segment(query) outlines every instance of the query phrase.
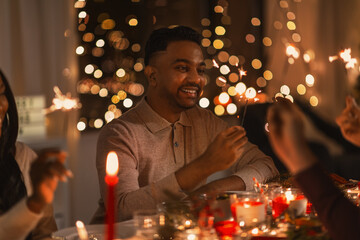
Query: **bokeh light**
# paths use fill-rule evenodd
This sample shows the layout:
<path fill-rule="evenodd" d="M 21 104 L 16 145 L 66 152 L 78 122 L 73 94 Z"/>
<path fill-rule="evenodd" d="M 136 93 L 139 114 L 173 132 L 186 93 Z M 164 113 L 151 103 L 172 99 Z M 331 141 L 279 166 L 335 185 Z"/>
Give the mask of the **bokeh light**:
<path fill-rule="evenodd" d="M 83 46 L 78 46 L 76 49 L 76 54 L 81 55 L 85 52 L 85 50 Z"/>
<path fill-rule="evenodd" d="M 225 111 L 225 108 L 221 105 L 217 105 L 216 107 L 215 105 L 214 111 L 217 116 L 221 116 L 224 115 Z"/>
<path fill-rule="evenodd" d="M 311 106 L 315 107 L 318 106 L 319 102 L 317 97 L 315 96 L 311 96 L 309 100 L 309 101 L 311 105 Z"/>
<path fill-rule="evenodd" d="M 217 26 L 215 29 L 215 33 L 220 36 L 224 35 L 226 32 L 225 28 L 222 26 Z"/>
<path fill-rule="evenodd" d="M 77 127 L 78 131 L 84 131 L 86 129 L 86 125 L 85 122 L 81 121 L 80 120 L 77 124 Z"/>
<path fill-rule="evenodd" d="M 94 127 L 97 128 L 101 128 L 103 125 L 103 120 L 101 119 L 96 119 L 94 122 Z"/>
<path fill-rule="evenodd" d="M 242 82 L 241 82 L 237 84 L 235 88 L 236 88 L 236 91 L 239 92 L 237 93 L 241 95 L 242 94 L 246 91 L 246 85 Z"/>
<path fill-rule="evenodd" d="M 227 94 L 229 93 L 223 92 L 221 94 L 220 92 L 219 99 L 220 103 L 223 104 L 227 104 L 229 102 L 230 98 L 231 97 Z"/>
<path fill-rule="evenodd" d="M 221 74 L 226 75 L 230 72 L 230 70 L 229 66 L 225 65 L 222 65 L 219 70 Z"/>
<path fill-rule="evenodd" d="M 88 64 L 88 66 L 87 64 L 84 70 L 86 72 L 84 73 L 91 74 L 93 73 L 95 69 L 93 65 L 92 64 Z"/>
<path fill-rule="evenodd" d="M 223 41 L 219 39 L 215 39 L 213 42 L 213 47 L 216 49 L 222 49 L 224 46 L 224 42 Z"/>
<path fill-rule="evenodd" d="M 306 88 L 303 84 L 299 84 L 297 87 L 297 91 L 299 95 L 303 95 L 306 94 Z"/>
<path fill-rule="evenodd" d="M 237 106 L 233 103 L 231 103 L 226 106 L 226 110 L 229 115 L 233 115 L 236 114 L 237 110 Z"/>
<path fill-rule="evenodd" d="M 313 86 L 315 82 L 315 77 L 314 79 L 313 75 L 309 74 L 307 74 L 305 78 L 306 84 L 310 87 L 312 87 Z"/>
<path fill-rule="evenodd" d="M 264 79 L 268 80 L 268 81 L 273 79 L 273 75 L 271 71 L 269 70 L 265 70 L 263 74 Z"/>
<path fill-rule="evenodd" d="M 123 104 L 125 108 L 129 108 L 133 106 L 133 102 L 130 98 L 126 98 L 125 100 L 124 98 Z"/>
<path fill-rule="evenodd" d="M 260 26 L 261 24 L 261 22 L 259 18 L 255 17 L 254 16 L 251 20 L 251 24 L 254 26 Z"/>
<path fill-rule="evenodd" d="M 263 40 L 263 44 L 268 47 L 272 45 L 272 41 L 271 38 L 267 37 L 264 37 Z"/>
<path fill-rule="evenodd" d="M 199 102 L 200 107 L 205 108 L 207 108 L 210 104 L 210 102 L 208 98 L 203 97 L 203 98 L 200 99 Z"/>
<path fill-rule="evenodd" d="M 286 85 L 282 85 L 280 88 L 280 92 L 284 95 L 289 95 L 290 93 L 290 88 Z"/>
<path fill-rule="evenodd" d="M 102 39 L 100 39 L 96 41 L 96 46 L 99 47 L 103 47 L 105 45 L 105 41 Z"/>
<path fill-rule="evenodd" d="M 230 96 L 235 96 L 237 93 L 236 88 L 234 86 L 230 86 L 227 91 Z"/>
<path fill-rule="evenodd" d="M 101 88 L 99 92 L 99 96 L 102 97 L 107 97 L 108 95 L 108 90 L 105 88 Z"/>
<path fill-rule="evenodd" d="M 250 43 L 254 43 L 255 41 L 255 36 L 252 34 L 247 34 L 245 38 L 246 42 Z"/>
<path fill-rule="evenodd" d="M 255 69 L 260 69 L 262 66 L 262 62 L 258 59 L 253 59 L 251 63 L 252 67 Z"/>

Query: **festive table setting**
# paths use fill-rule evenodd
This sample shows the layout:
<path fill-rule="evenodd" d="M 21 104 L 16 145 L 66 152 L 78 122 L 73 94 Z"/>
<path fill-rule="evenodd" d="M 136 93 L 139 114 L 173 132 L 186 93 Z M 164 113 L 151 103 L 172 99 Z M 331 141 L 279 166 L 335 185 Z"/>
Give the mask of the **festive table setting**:
<path fill-rule="evenodd" d="M 117 173 L 119 167 L 116 152 L 109 152 L 107 159 L 105 180 L 108 186 L 107 195 L 107 202 L 106 223 L 97 225 L 84 225 L 81 221 L 77 221 L 75 227 L 59 230 L 53 234 L 53 239 L 64 240 L 75 240 L 154 239 L 218 240 L 243 239 L 261 240 L 292 239 L 308 239 L 319 240 L 330 239 L 325 229 L 318 218 L 315 210 L 299 188 L 295 186 L 290 175 L 282 175 L 266 183 L 259 183 L 254 177 L 254 191 L 229 191 L 213 196 L 205 195 L 193 196 L 186 200 L 159 203 L 155 209 L 139 209 L 133 213 L 133 219 L 122 222 L 115 223 L 115 214 L 116 210 L 114 190 L 118 181 Z M 344 193 L 354 204 L 359 205 L 359 182 L 354 180 L 347 181 L 335 174 L 329 174 L 333 180 Z"/>

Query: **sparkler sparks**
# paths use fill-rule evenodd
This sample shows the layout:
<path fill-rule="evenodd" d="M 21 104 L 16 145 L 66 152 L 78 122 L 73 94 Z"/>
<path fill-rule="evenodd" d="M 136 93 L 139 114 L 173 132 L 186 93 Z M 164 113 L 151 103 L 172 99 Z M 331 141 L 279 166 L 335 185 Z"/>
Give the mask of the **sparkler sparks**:
<path fill-rule="evenodd" d="M 243 67 L 239 68 L 238 68 L 240 80 L 242 79 L 242 77 L 247 75 L 247 71 L 244 71 Z"/>
<path fill-rule="evenodd" d="M 213 62 L 213 66 L 217 68 L 219 68 L 219 66 L 215 59 L 213 59 L 212 62 Z"/>
<path fill-rule="evenodd" d="M 52 103 L 53 103 L 49 108 L 45 109 L 45 114 L 47 114 L 53 112 L 57 110 L 68 111 L 72 109 L 77 109 L 81 108 L 81 105 L 78 98 L 71 98 L 71 94 L 69 93 L 68 93 L 65 95 L 63 94 L 59 88 L 60 87 L 55 86 L 53 89 L 55 93 L 55 98 L 53 98 Z"/>
<path fill-rule="evenodd" d="M 329 62 L 332 62 L 340 58 L 342 59 L 345 64 L 345 68 L 347 69 L 351 69 L 355 68 L 355 66 L 358 62 L 356 58 L 352 58 L 351 53 L 351 48 L 348 48 L 341 51 L 340 50 L 339 56 L 329 56 Z"/>

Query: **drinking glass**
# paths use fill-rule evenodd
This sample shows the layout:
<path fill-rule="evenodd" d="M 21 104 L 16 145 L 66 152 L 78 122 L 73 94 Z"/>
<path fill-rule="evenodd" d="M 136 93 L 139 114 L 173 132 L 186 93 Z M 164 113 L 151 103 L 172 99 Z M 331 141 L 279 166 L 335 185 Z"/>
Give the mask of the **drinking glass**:
<path fill-rule="evenodd" d="M 134 223 L 137 231 L 136 230 L 136 235 L 146 239 L 153 239 L 155 234 L 157 234 L 157 230 L 159 225 L 159 216 L 160 216 L 157 210 L 155 209 L 139 209 L 141 210 L 136 210 L 133 214 Z"/>

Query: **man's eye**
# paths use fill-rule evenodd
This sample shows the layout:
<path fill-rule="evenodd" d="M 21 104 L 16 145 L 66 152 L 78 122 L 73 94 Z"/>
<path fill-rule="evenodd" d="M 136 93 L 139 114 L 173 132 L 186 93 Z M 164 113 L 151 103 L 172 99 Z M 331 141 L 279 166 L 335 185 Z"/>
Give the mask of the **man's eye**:
<path fill-rule="evenodd" d="M 205 69 L 198 69 L 198 74 L 202 75 L 205 74 Z"/>
<path fill-rule="evenodd" d="M 176 69 L 178 69 L 180 71 L 184 72 L 188 71 L 188 67 L 186 66 L 177 66 Z"/>

